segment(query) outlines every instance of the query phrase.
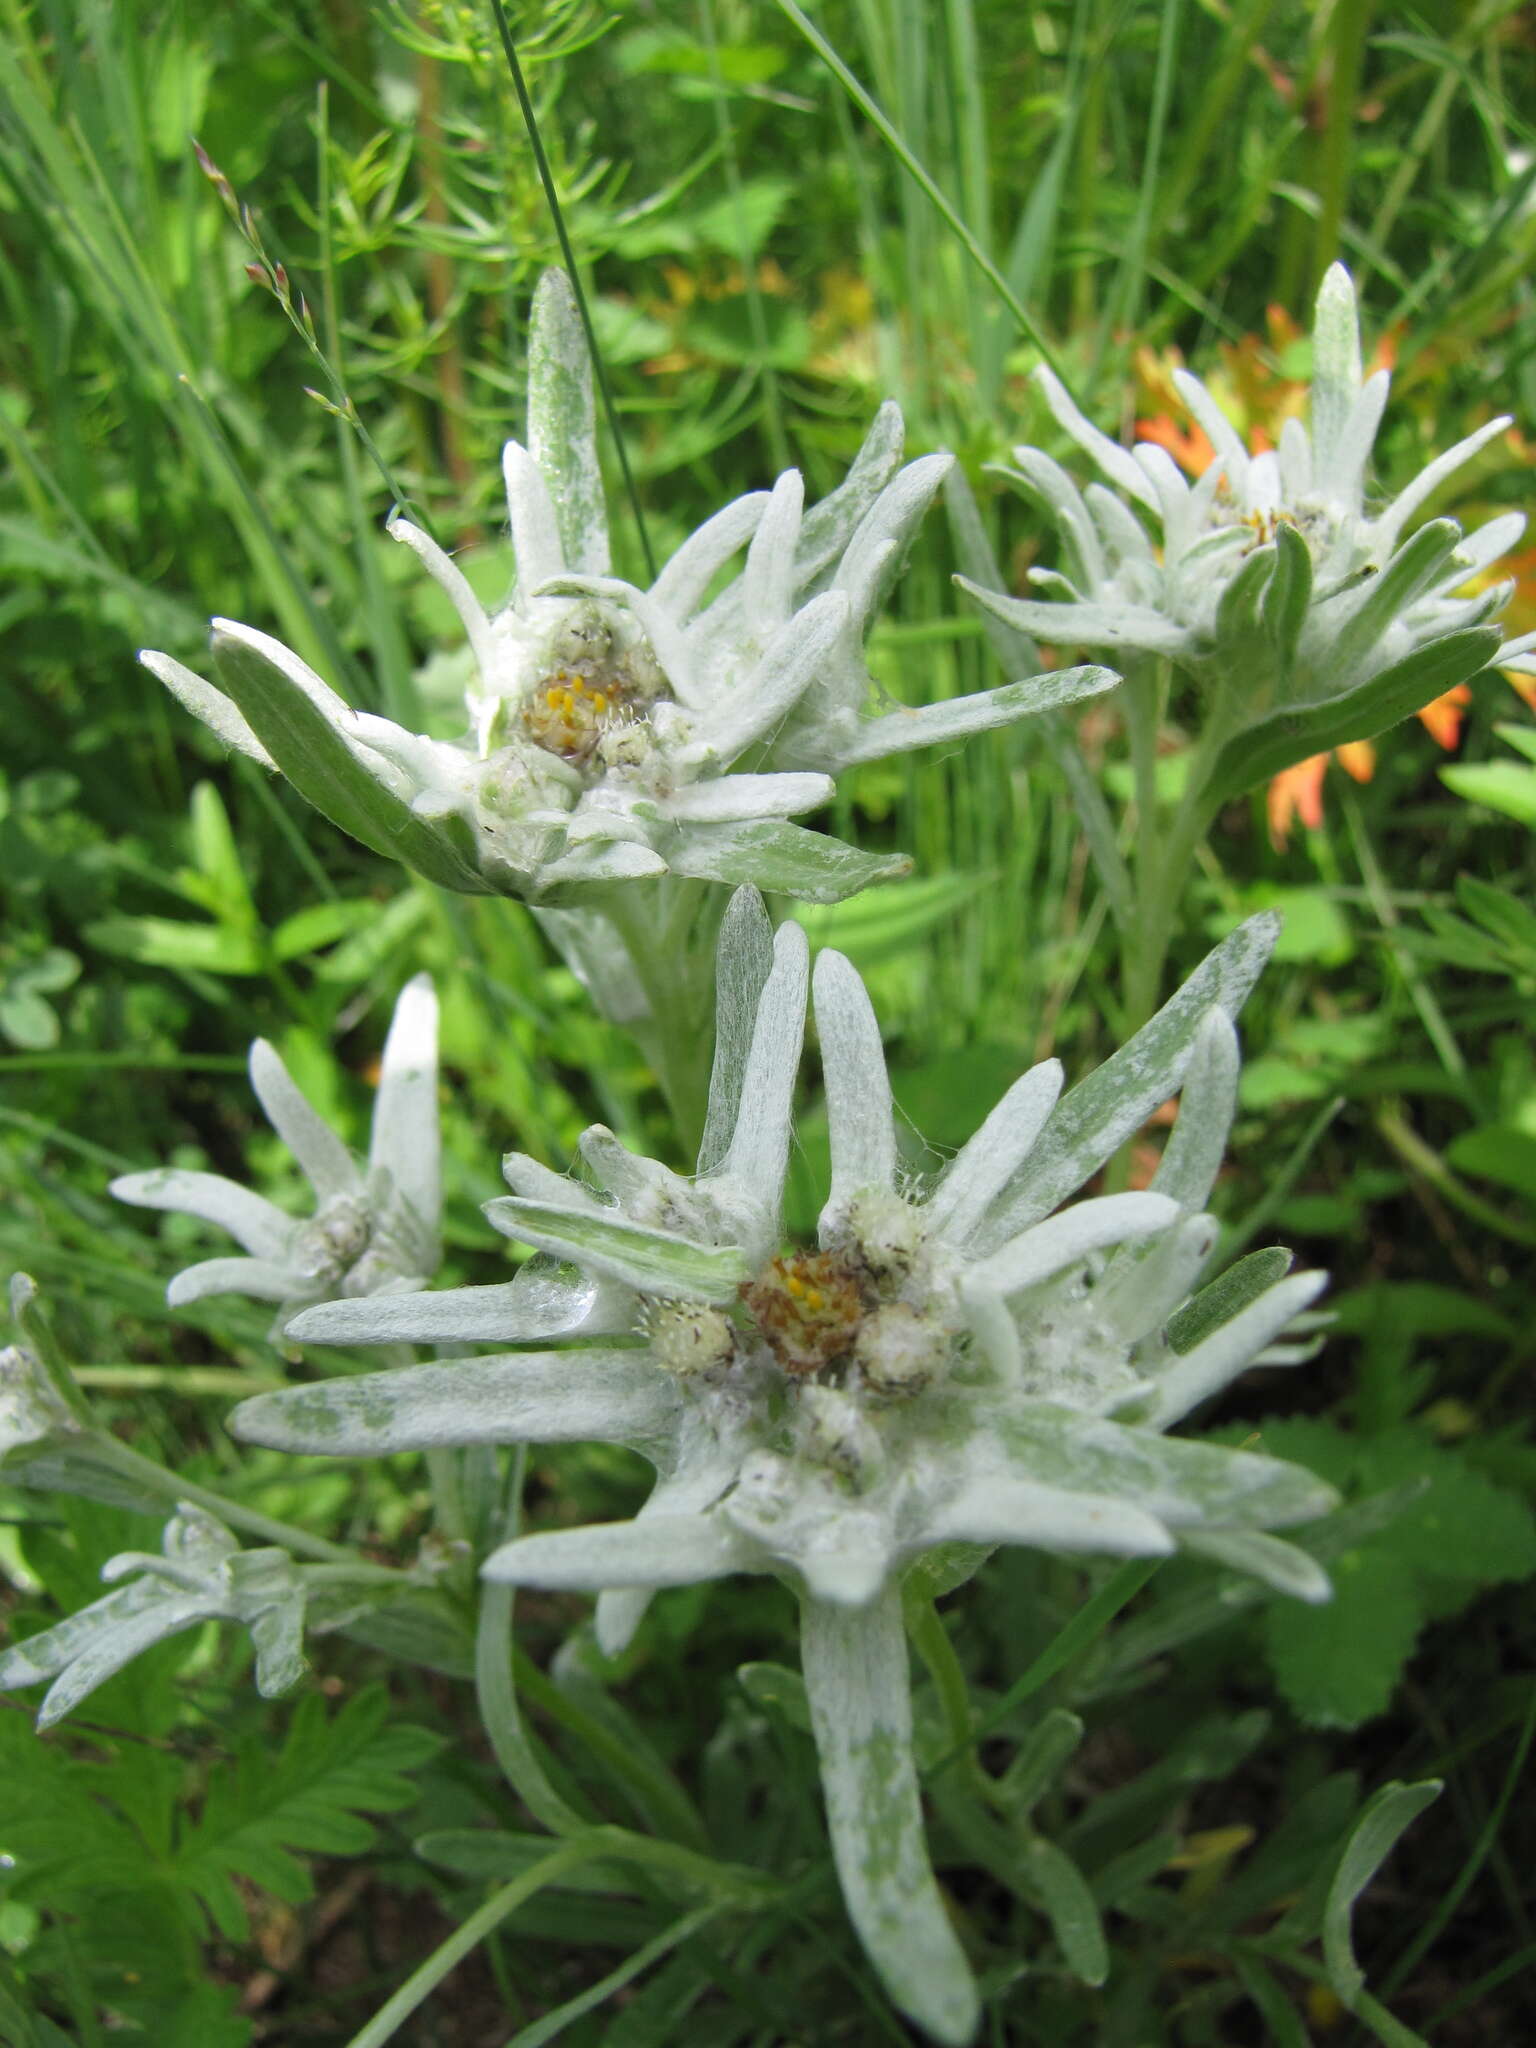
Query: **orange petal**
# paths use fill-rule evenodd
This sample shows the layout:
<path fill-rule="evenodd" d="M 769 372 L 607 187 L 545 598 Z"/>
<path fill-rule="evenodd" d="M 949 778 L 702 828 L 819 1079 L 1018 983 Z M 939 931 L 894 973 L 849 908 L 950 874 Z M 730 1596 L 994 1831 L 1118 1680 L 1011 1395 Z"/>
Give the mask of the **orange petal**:
<path fill-rule="evenodd" d="M 1323 819 L 1322 790 L 1328 755 L 1320 754 L 1297 763 L 1277 774 L 1269 784 L 1267 805 L 1271 840 L 1277 851 L 1284 850 L 1293 818 L 1298 816 L 1308 829 L 1319 830 Z"/>
<path fill-rule="evenodd" d="M 1341 744 L 1335 751 L 1337 759 L 1351 777 L 1358 783 L 1368 782 L 1373 776 L 1376 756 L 1374 747 L 1370 741 L 1359 741 Z"/>
<path fill-rule="evenodd" d="M 1464 683 L 1455 686 L 1420 708 L 1416 714 L 1439 746 L 1448 751 L 1455 748 L 1459 739 L 1463 717 L 1463 707 L 1472 702 L 1469 686 Z"/>

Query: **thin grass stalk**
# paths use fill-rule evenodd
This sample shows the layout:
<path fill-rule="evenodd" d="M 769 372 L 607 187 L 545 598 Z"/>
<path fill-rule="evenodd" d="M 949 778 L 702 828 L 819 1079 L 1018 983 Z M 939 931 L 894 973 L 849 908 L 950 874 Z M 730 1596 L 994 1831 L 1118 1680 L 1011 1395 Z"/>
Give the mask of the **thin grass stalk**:
<path fill-rule="evenodd" d="M 820 32 L 792 0 L 774 1 L 811 45 L 850 98 L 881 135 L 906 170 L 957 237 L 968 256 L 1001 299 L 1043 361 L 1066 383 L 1062 368 L 1040 328 L 923 165 L 915 157 L 897 129 Z"/>
<path fill-rule="evenodd" d="M 1327 92 L 1327 113 L 1319 157 L 1319 189 L 1321 204 L 1314 237 L 1308 298 L 1314 297 L 1326 270 L 1338 255 L 1349 184 L 1367 37 L 1375 0 L 1336 0 L 1330 27 L 1332 65 Z"/>
<path fill-rule="evenodd" d="M 618 415 L 592 321 L 576 257 L 532 102 L 502 0 L 490 1 L 553 225 L 576 300 L 594 374 L 615 449 L 649 580 L 655 581 L 657 567 Z"/>

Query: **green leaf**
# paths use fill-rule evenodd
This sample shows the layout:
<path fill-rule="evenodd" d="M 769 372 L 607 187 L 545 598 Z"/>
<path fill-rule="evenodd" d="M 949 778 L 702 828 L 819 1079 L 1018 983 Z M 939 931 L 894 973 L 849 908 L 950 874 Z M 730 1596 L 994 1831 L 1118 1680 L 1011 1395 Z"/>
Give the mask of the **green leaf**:
<path fill-rule="evenodd" d="M 1440 770 L 1440 778 L 1454 793 L 1512 818 L 1528 827 L 1536 827 L 1536 769 L 1512 762 L 1496 762 L 1457 765 Z"/>
<path fill-rule="evenodd" d="M 313 967 L 319 979 L 349 987 L 359 985 L 383 966 L 397 951 L 403 954 L 409 941 L 432 913 L 433 897 L 418 884 L 407 889 L 374 914 L 372 918 Z"/>
<path fill-rule="evenodd" d="M 1514 1581 L 1536 1574 L 1536 1519 L 1525 1500 L 1476 1473 L 1456 1454 L 1423 1442 L 1419 1469 L 1429 1465 L 1429 1484 L 1422 1494 L 1383 1533 L 1378 1542 L 1403 1564 L 1428 1574 L 1478 1583 Z"/>
<path fill-rule="evenodd" d="M 1103 1984 L 1109 1972 L 1109 1953 L 1098 1908 L 1088 1884 L 1072 1859 L 1054 1843 L 1038 1835 L 1029 1842 L 1018 1863 L 1023 1884 L 1047 1916 L 1069 1968 L 1084 1983 L 1094 1987 Z"/>
<path fill-rule="evenodd" d="M 1290 1601 L 1272 1603 L 1264 1612 L 1263 1625 L 1267 1656 L 1277 1683 L 1300 1718 L 1317 1727 L 1353 1727 L 1386 1710 L 1421 1626 L 1423 1611 L 1410 1568 L 1372 1547 L 1345 1552 L 1330 1564 L 1335 1596 L 1327 1605 L 1313 1607 Z"/>
<path fill-rule="evenodd" d="M 780 821 L 756 821 L 745 823 L 682 827 L 677 846 L 666 851 L 667 864 L 676 874 L 738 886 L 748 883 L 768 893 L 779 893 L 821 904 L 837 903 L 872 885 L 909 875 L 912 863 L 907 856 L 866 853 L 828 835 Z"/>
<path fill-rule="evenodd" d="M 761 1661 L 742 1664 L 736 1674 L 738 1681 L 755 1704 L 782 1718 L 791 1726 L 804 1733 L 811 1733 L 812 1723 L 805 1682 L 800 1674 L 776 1663 Z"/>
<path fill-rule="evenodd" d="M 45 998 L 28 987 L 12 985 L 0 989 L 0 1033 L 16 1046 L 28 1051 L 47 1050 L 57 1044 L 61 1033 L 59 1018 Z"/>
<path fill-rule="evenodd" d="M 89 923 L 83 933 L 88 942 L 102 950 L 125 956 L 145 965 L 239 977 L 261 974 L 267 967 L 258 938 L 244 926 L 199 924 L 151 916 L 112 916 Z"/>
<path fill-rule="evenodd" d="M 240 1746 L 235 1761 L 212 1770 L 199 1817 L 184 1828 L 173 1856 L 176 1876 L 199 1901 L 225 1939 L 245 1939 L 248 1923 L 236 1877 L 293 1905 L 313 1895 L 312 1878 L 300 1855 L 355 1856 L 372 1847 L 377 1833 L 366 1816 L 397 1811 L 413 1803 L 418 1793 L 409 1776 L 441 1748 L 441 1738 L 419 1727 L 389 1724 L 390 1701 L 380 1687 L 359 1693 L 330 1718 L 318 1693 L 301 1699 L 277 1755 L 257 1738 Z"/>
<path fill-rule="evenodd" d="M 1311 602 L 1313 581 L 1310 550 L 1299 532 L 1286 520 L 1277 525 L 1275 539 L 1276 569 L 1262 597 L 1262 624 L 1275 649 L 1283 685 L 1293 665 L 1297 642 Z"/>
<path fill-rule="evenodd" d="M 494 893 L 479 871 L 463 822 L 445 818 L 428 824 L 361 763 L 328 717 L 297 683 L 256 649 L 226 633 L 215 632 L 214 662 L 220 683 L 295 788 L 338 827 L 384 857 L 399 860 L 442 886 L 464 893 Z"/>
<path fill-rule="evenodd" d="M 1273 543 L 1253 548 L 1223 592 L 1218 605 L 1215 631 L 1220 658 L 1227 659 L 1245 643 L 1256 637 L 1263 604 L 1276 566 L 1276 549 Z"/>
<path fill-rule="evenodd" d="M 1352 2010 L 1364 1985 L 1364 1972 L 1354 1955 L 1351 1924 L 1354 1905 L 1409 1824 L 1438 1797 L 1443 1783 L 1437 1779 L 1409 1785 L 1396 1781 L 1380 1788 L 1363 1809 L 1344 1847 L 1327 1894 L 1322 1931 L 1324 1958 L 1330 1984 L 1343 2003 Z"/>
<path fill-rule="evenodd" d="M 1232 1968 L 1269 2031 L 1273 2048 L 1312 2048 L 1312 2039 L 1290 1999 L 1262 1962 L 1240 1950 L 1228 1951 Z"/>
<path fill-rule="evenodd" d="M 419 1837 L 414 1844 L 415 1853 L 442 1868 L 480 1883 L 504 1883 L 519 1877 L 548 1857 L 552 1843 L 549 1836 L 477 1828 L 436 1830 Z M 572 1866 L 552 1881 L 551 1889 L 577 1892 L 633 1894 L 639 1887 L 632 1871 L 621 1864 L 596 1861 Z"/>
<path fill-rule="evenodd" d="M 831 946 L 845 954 L 861 972 L 890 957 L 902 955 L 935 928 L 949 923 L 996 878 L 958 871 L 941 876 L 915 877 L 892 883 L 871 894 L 834 905 L 798 903 L 790 912 L 805 930 L 813 949 Z"/>
<path fill-rule="evenodd" d="M 752 1276 L 746 1253 L 736 1246 L 699 1244 L 668 1232 L 646 1229 L 605 1214 L 514 1197 L 501 1197 L 484 1206 L 486 1215 L 498 1230 L 556 1256 L 592 1266 L 646 1293 L 734 1303 L 739 1285 Z"/>
<path fill-rule="evenodd" d="M 203 780 L 193 787 L 190 802 L 190 828 L 194 859 L 199 873 L 210 885 L 209 907 L 215 909 L 221 921 L 254 926 L 260 922 L 246 879 L 244 867 L 225 808 L 214 784 Z"/>
<path fill-rule="evenodd" d="M 1373 737 L 1412 714 L 1435 697 L 1486 668 L 1500 642 L 1496 628 L 1474 626 L 1445 635 L 1338 696 L 1307 706 L 1288 705 L 1240 732 L 1222 750 L 1205 785 L 1205 804 L 1212 810 L 1243 795 L 1296 762 L 1356 740 Z"/>
<path fill-rule="evenodd" d="M 1516 1127 L 1492 1124 L 1460 1134 L 1446 1149 L 1446 1160 L 1459 1171 L 1512 1190 L 1529 1200 L 1536 1201 L 1536 1138 Z"/>
<path fill-rule="evenodd" d="M 1212 1281 L 1170 1319 L 1165 1329 L 1169 1341 L 1177 1352 L 1187 1353 L 1287 1275 L 1293 1262 L 1293 1254 L 1281 1247 L 1270 1247 L 1245 1256 Z"/>
<path fill-rule="evenodd" d="M 280 962 L 299 958 L 333 944 L 349 935 L 372 925 L 384 914 L 384 907 L 370 900 L 332 900 L 308 905 L 286 918 L 271 934 L 270 943 L 273 957 Z"/>
<path fill-rule="evenodd" d="M 1014 1815 L 1025 1816 L 1045 1793 L 1081 1743 L 1085 1724 L 1077 1715 L 1062 1707 L 1048 1708 L 1023 1741 L 997 1786 L 998 1797 Z"/>
<path fill-rule="evenodd" d="M 1472 875 L 1464 874 L 1457 878 L 1456 891 L 1459 904 L 1469 916 L 1516 954 L 1525 954 L 1536 961 L 1536 912 L 1507 891 L 1493 886 Z"/>

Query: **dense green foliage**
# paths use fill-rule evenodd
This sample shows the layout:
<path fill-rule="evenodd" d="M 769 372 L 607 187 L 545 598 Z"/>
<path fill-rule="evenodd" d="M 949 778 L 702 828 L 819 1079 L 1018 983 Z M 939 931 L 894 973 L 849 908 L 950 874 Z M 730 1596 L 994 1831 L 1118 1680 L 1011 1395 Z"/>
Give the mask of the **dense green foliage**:
<path fill-rule="evenodd" d="M 497 451 L 518 420 L 529 295 L 558 247 L 490 10 L 458 0 L 273 8 L 3 0 L 0 81 L 0 604 L 8 650 L 0 841 L 0 1255 L 38 1278 L 77 1374 L 117 1433 L 194 1485 L 394 1563 L 431 1533 L 421 1461 L 331 1465 L 236 1450 L 219 1418 L 290 1371 L 258 1305 L 215 1299 L 172 1317 L 162 1290 L 205 1233 L 114 1205 L 110 1176 L 169 1159 L 295 1193 L 243 1077 L 249 1041 L 269 1037 L 325 1114 L 364 1144 L 371 1072 L 396 990 L 427 967 L 442 997 L 449 1281 L 506 1278 L 509 1254 L 477 1213 L 510 1147 L 562 1169 L 591 1118 L 682 1167 L 651 1077 L 514 902 L 447 895 L 363 851 L 189 720 L 132 658 L 143 644 L 198 662 L 211 611 L 278 633 L 358 703 L 433 730 L 463 682 L 457 624 L 381 526 L 394 502 L 432 529 L 487 600 L 504 594 Z M 913 1631 L 935 1857 L 974 1940 L 995 2042 L 1123 2048 L 1521 2040 L 1532 2029 L 1531 1811 L 1516 1791 L 1531 1739 L 1536 1189 L 1536 767 L 1528 713 L 1496 673 L 1476 682 L 1452 768 L 1414 721 L 1381 736 L 1370 782 L 1329 769 L 1322 823 L 1271 836 L 1262 791 L 1227 804 L 1180 908 L 1179 971 L 1253 909 L 1285 911 L 1280 954 L 1247 1012 L 1240 1126 L 1216 1199 L 1228 1258 L 1282 1240 L 1334 1274 L 1328 1347 L 1306 1373 L 1245 1383 L 1208 1418 L 1216 1433 L 1308 1464 L 1347 1497 L 1328 1534 L 1337 1601 L 1314 1610 L 1189 1562 L 1094 1572 L 1011 1551 Z M 1069 455 L 1027 376 L 1046 347 L 1101 422 L 1172 415 L 1167 353 L 1216 371 L 1261 428 L 1306 374 L 1305 314 L 1328 262 L 1343 255 L 1397 368 L 1378 477 L 1389 488 L 1497 411 L 1518 418 L 1433 509 L 1472 519 L 1523 504 L 1536 395 L 1530 22 L 1514 5 L 1043 4 L 838 0 L 813 21 L 896 136 L 881 133 L 789 4 L 727 0 L 664 8 L 531 0 L 512 16 L 644 513 L 617 536 L 623 574 L 792 461 L 818 493 L 842 475 L 881 397 L 903 403 L 911 452 L 957 450 L 1011 584 L 1054 547 L 1048 525 L 983 469 L 1020 439 Z M 756 1580 L 667 1595 L 616 1670 L 596 1657 L 576 1598 L 522 1598 L 513 1665 L 540 1766 L 586 1830 L 555 1843 L 508 1790 L 479 1730 L 462 1637 L 388 1664 L 354 1634 L 320 1638 L 304 1694 L 259 1701 L 243 1647 L 205 1627 L 158 1647 L 45 1738 L 13 1697 L 0 1703 L 0 2041 L 11 2047 L 371 2042 L 369 2015 L 491 1897 L 482 1944 L 397 2038 L 427 2044 L 903 2041 L 842 1919 L 825 1846 L 787 1595 Z M 1123 999 L 1109 917 L 1050 747 L 1030 726 L 843 776 L 829 830 L 916 858 L 918 878 L 800 918 L 854 960 L 876 996 L 915 1165 L 950 1153 L 1026 1062 L 1057 1050 L 1075 1079 L 1119 1043 Z M 5 1487 L 0 1542 L 19 1637 L 96 1598 L 105 1557 L 155 1540 L 144 1514 Z M 936 512 L 871 644 L 893 698 L 923 703 L 1007 680 L 948 579 L 960 560 Z M 631 1513 L 638 1473 L 623 1452 L 581 1446 L 533 1459 L 527 1514 L 551 1525 Z M 1116 698 L 1083 715 L 1083 754 L 1120 801 Z M 794 1162 L 789 1219 L 813 1223 L 825 1161 Z M 1359 1998 L 1349 1908 L 1410 1818 L 1414 1829 L 1358 1913 Z M 1190 707 L 1173 704 L 1157 746 L 1176 782 Z M 1006 1819 L 964 1796 L 978 1766 L 1007 1787 Z M 1529 553 L 1510 628 L 1536 624 Z"/>

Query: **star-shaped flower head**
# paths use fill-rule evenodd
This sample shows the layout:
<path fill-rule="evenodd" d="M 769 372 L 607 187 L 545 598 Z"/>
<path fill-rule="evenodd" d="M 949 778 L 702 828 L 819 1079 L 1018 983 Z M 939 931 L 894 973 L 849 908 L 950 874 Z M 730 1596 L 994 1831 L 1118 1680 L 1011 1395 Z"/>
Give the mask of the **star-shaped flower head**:
<path fill-rule="evenodd" d="M 1053 514 L 1064 545 L 1064 571 L 1031 570 L 1040 597 L 1019 601 L 961 579 L 977 601 L 1009 625 L 1054 643 L 1171 659 L 1203 684 L 1228 744 L 1215 770 L 1214 802 L 1248 788 L 1291 762 L 1379 732 L 1486 666 L 1499 649 L 1499 632 L 1488 624 L 1514 589 L 1507 581 L 1464 595 L 1520 537 L 1525 522 L 1518 512 L 1496 517 L 1467 537 L 1453 518 L 1436 519 L 1404 538 L 1416 515 L 1448 479 L 1511 422 L 1496 417 L 1428 464 L 1408 487 L 1380 510 L 1367 509 L 1367 468 L 1391 381 L 1385 368 L 1363 380 L 1355 292 L 1347 270 L 1335 263 L 1320 287 L 1314 328 L 1310 426 L 1286 419 L 1276 450 L 1251 455 L 1212 395 L 1193 374 L 1175 372 L 1178 388 L 1216 453 L 1192 486 L 1160 445 L 1121 446 L 1090 424 L 1049 369 L 1035 372 L 1055 420 L 1108 480 L 1081 488 L 1050 456 L 1030 447 L 1016 448 L 1014 478 Z M 1507 642 L 1500 660 L 1523 654 L 1530 640 Z"/>
<path fill-rule="evenodd" d="M 622 1648 L 653 1589 L 748 1571 L 782 1575 L 802 1596 L 806 1673 L 840 1872 L 852 1917 L 896 2000 L 942 2040 L 968 2039 L 976 1997 L 926 1864 L 910 1739 L 899 1589 L 902 1570 L 938 1546 L 1016 1543 L 1085 1554 L 1158 1557 L 1183 1547 L 1315 1600 L 1328 1585 L 1308 1554 L 1267 1532 L 1321 1514 L 1335 1497 L 1309 1473 L 1261 1455 L 1160 1434 L 1256 1359 L 1291 1363 L 1307 1346 L 1276 1342 L 1322 1288 L 1319 1274 L 1280 1277 L 1271 1258 L 1197 1288 L 1216 1233 L 1204 1209 L 1235 1102 L 1237 1053 L 1232 1021 L 1274 942 L 1272 918 L 1242 926 L 1123 1050 L 1064 1097 L 1056 1061 L 1024 1074 L 944 1172 L 925 1186 L 903 1174 L 879 1031 L 858 974 L 831 951 L 816 962 L 815 997 L 832 1141 L 832 1179 L 814 1247 L 785 1250 L 780 1216 L 808 976 L 805 939 L 792 923 L 772 938 L 759 900 L 744 891 L 733 902 L 722 936 L 717 1047 L 708 1127 L 694 1180 L 625 1152 L 605 1130 L 588 1131 L 581 1150 L 598 1189 L 566 1182 L 515 1156 L 506 1167 L 516 1194 L 488 1206 L 499 1228 L 591 1274 L 580 1351 L 548 1349 L 384 1373 L 254 1398 L 234 1412 L 237 1435 L 288 1450 L 353 1456 L 443 1444 L 596 1438 L 636 1447 L 656 1466 L 658 1484 L 635 1521 L 526 1536 L 491 1556 L 486 1574 L 521 1584 L 599 1590 L 599 1640 Z M 536 1337 L 511 1288 L 309 1310 L 289 1334 L 343 1341 L 363 1333 L 513 1340 Z M 1181 1115 L 1151 1191 L 1061 1204 L 1180 1086 Z"/>
<path fill-rule="evenodd" d="M 682 544 L 647 590 L 614 577 L 596 439 L 590 359 L 568 279 L 550 270 L 536 292 L 529 355 L 528 445 L 506 444 L 504 469 L 517 581 L 508 604 L 488 614 L 453 561 L 420 528 L 394 517 L 389 531 L 417 554 L 460 614 L 475 662 L 465 734 L 448 742 L 351 708 L 292 652 L 255 629 L 217 619 L 212 633 L 217 689 L 163 653 L 140 657 L 220 738 L 287 776 L 313 804 L 354 837 L 451 888 L 568 905 L 596 886 L 673 873 L 833 901 L 903 867 L 787 822 L 828 802 L 836 773 L 853 763 L 966 735 L 1109 688 L 1109 672 L 1086 667 L 915 710 L 869 711 L 873 689 L 860 652 L 867 626 L 952 458 L 932 454 L 900 468 L 903 428 L 897 407 L 883 407 L 844 484 L 807 512 L 798 472 L 724 507 Z M 718 579 L 744 549 L 744 568 L 715 595 Z"/>
<path fill-rule="evenodd" d="M 38 1714 L 38 1728 L 51 1727 L 84 1698 L 152 1645 L 210 1619 L 235 1621 L 249 1629 L 255 1650 L 257 1688 L 268 1698 L 287 1690 L 303 1672 L 304 1589 L 288 1553 L 278 1548 L 242 1550 L 233 1534 L 206 1511 L 183 1501 L 165 1526 L 161 1554 L 122 1552 L 104 1565 L 101 1577 L 116 1589 L 53 1627 L 0 1653 L 0 1691 L 52 1680 Z"/>
<path fill-rule="evenodd" d="M 222 1176 L 174 1167 L 129 1174 L 111 1182 L 111 1193 L 130 1203 L 191 1214 L 231 1233 L 247 1256 L 210 1258 L 185 1269 L 170 1282 L 166 1297 L 174 1308 L 217 1294 L 237 1294 L 282 1304 L 279 1324 L 302 1305 L 331 1298 L 407 1291 L 428 1286 L 440 1262 L 441 1182 L 437 1095 L 437 1002 L 428 976 L 419 975 L 405 986 L 396 1005 L 383 1053 L 368 1160 L 361 1163 L 298 1088 L 275 1049 L 263 1039 L 252 1044 L 250 1077 L 261 1105 L 314 1191 L 314 1214 L 296 1219 L 263 1197 Z"/>

